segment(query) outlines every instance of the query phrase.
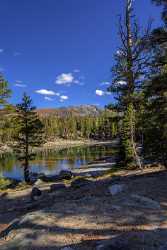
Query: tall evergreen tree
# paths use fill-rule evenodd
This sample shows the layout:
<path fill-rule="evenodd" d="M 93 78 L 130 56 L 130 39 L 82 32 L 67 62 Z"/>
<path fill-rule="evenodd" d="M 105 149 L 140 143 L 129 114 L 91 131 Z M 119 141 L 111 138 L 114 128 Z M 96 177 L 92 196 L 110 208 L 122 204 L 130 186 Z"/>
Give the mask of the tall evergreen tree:
<path fill-rule="evenodd" d="M 142 33 L 138 24 L 135 19 L 133 12 L 132 0 L 126 0 L 125 14 L 125 18 L 124 22 L 120 17 L 119 27 L 119 31 L 120 39 L 121 44 L 115 56 L 116 64 L 112 69 L 113 77 L 113 82 L 108 91 L 114 92 L 117 103 L 118 110 L 123 112 L 124 118 L 122 124 L 122 136 L 121 141 L 123 142 L 123 146 L 125 153 L 125 159 L 126 163 L 135 162 L 137 166 L 141 168 L 141 164 L 140 159 L 138 155 L 136 139 L 136 115 L 134 115 L 139 109 L 139 105 L 141 102 L 141 84 L 147 72 L 147 66 L 150 59 L 146 53 L 147 45 L 146 41 L 148 37 L 150 27 L 148 26 L 147 30 L 143 33 Z"/>
<path fill-rule="evenodd" d="M 15 118 L 17 126 L 16 129 L 17 132 L 14 138 L 16 143 L 14 147 L 18 160 L 22 162 L 24 169 L 24 176 L 26 183 L 30 182 L 29 161 L 35 158 L 35 153 L 33 152 L 33 148 L 39 146 L 44 142 L 43 137 L 43 125 L 38 117 L 36 112 L 35 111 L 35 107 L 32 106 L 32 101 L 30 97 L 25 93 L 24 94 L 22 99 L 22 103 L 16 105 L 16 116 Z"/>
<path fill-rule="evenodd" d="M 153 1 L 159 4 L 164 4 L 164 10 L 162 15 L 164 22 L 164 26 L 153 30 L 152 34 L 150 38 L 150 52 L 153 56 L 151 67 L 151 73 L 148 81 L 145 83 L 144 88 L 146 99 L 146 103 L 145 110 L 146 108 L 145 117 L 145 126 L 144 147 L 145 157 L 161 163 L 167 166 L 167 23 L 165 17 L 165 9 L 167 6 L 167 1 Z"/>

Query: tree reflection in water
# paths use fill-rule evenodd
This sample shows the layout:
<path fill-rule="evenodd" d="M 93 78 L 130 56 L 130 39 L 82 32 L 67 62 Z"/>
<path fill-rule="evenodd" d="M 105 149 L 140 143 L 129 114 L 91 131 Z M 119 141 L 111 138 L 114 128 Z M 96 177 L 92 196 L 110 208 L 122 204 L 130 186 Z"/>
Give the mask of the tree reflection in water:
<path fill-rule="evenodd" d="M 110 156 L 114 154 L 113 148 L 109 145 L 99 145 L 97 146 L 90 146 L 74 147 L 63 149 L 58 151 L 53 149 L 45 149 L 38 153 L 34 161 L 31 162 L 31 172 L 50 174 L 55 174 L 61 169 L 69 169 L 78 168 L 96 160 L 105 157 Z M 17 162 L 14 156 L 10 154 L 7 154 L 0 158 L 0 174 L 6 177 L 21 179 L 23 178 L 21 164 Z"/>

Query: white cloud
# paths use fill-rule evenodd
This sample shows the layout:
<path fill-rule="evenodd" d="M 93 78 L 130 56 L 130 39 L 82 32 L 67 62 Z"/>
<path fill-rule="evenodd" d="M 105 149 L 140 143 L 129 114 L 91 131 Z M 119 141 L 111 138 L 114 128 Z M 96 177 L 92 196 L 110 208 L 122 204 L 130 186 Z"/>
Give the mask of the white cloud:
<path fill-rule="evenodd" d="M 71 84 L 74 84 L 81 85 L 81 86 L 85 84 L 82 81 L 83 77 L 81 78 L 82 77 L 78 77 L 76 78 L 73 73 L 63 73 L 59 75 L 58 75 L 56 79 L 55 83 L 59 85 L 71 86 Z M 77 70 L 78 73 L 81 71 Z"/>
<path fill-rule="evenodd" d="M 61 75 L 57 76 L 55 83 L 59 85 L 67 85 L 71 84 L 74 80 L 74 77 L 72 73 L 62 73 Z"/>
<path fill-rule="evenodd" d="M 97 89 L 96 92 L 95 90 L 96 95 L 100 96 L 104 96 L 105 94 L 106 93 L 102 90 Z"/>
<path fill-rule="evenodd" d="M 60 102 L 64 102 L 64 101 L 69 99 L 69 97 L 65 95 L 61 95 L 63 96 L 60 96 Z"/>
<path fill-rule="evenodd" d="M 41 90 L 36 90 L 35 92 L 42 95 L 46 95 L 53 96 L 57 95 L 57 93 L 51 90 L 43 89 L 39 89 Z"/>
<path fill-rule="evenodd" d="M 4 49 L 0 49 L 0 53 L 3 53 L 4 51 Z"/>
<path fill-rule="evenodd" d="M 111 93 L 110 92 L 97 89 L 96 92 L 95 90 L 96 95 L 101 96 L 107 95 L 111 95 Z"/>
<path fill-rule="evenodd" d="M 54 99 L 50 97 L 46 96 L 43 98 L 48 101 L 53 101 Z"/>
<path fill-rule="evenodd" d="M 59 97 L 62 99 L 65 100 L 69 99 L 68 98 L 68 96 L 63 95 Z"/>
<path fill-rule="evenodd" d="M 18 87 L 23 88 L 27 87 L 27 85 L 20 83 L 16 83 L 14 86 Z"/>
<path fill-rule="evenodd" d="M 121 80 L 115 83 L 118 85 L 126 85 L 127 83 L 125 81 Z"/>
<path fill-rule="evenodd" d="M 111 84 L 110 82 L 103 82 L 99 85 L 103 86 L 107 86 Z"/>

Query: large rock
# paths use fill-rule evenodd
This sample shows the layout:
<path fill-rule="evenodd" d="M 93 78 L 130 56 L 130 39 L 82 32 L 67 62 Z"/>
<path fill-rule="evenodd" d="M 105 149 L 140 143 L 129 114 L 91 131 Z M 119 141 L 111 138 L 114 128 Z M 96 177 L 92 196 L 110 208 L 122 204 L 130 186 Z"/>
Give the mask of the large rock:
<path fill-rule="evenodd" d="M 31 200 L 33 201 L 38 200 L 41 195 L 42 195 L 42 191 L 38 188 L 37 187 L 33 187 L 31 193 Z"/>
<path fill-rule="evenodd" d="M 113 196 L 118 194 L 124 191 L 126 187 L 124 184 L 115 184 L 109 187 L 109 191 Z"/>
<path fill-rule="evenodd" d="M 62 181 L 63 179 L 66 180 L 70 180 L 73 176 L 72 172 L 68 170 L 63 170 L 59 173 L 59 177 Z"/>
<path fill-rule="evenodd" d="M 52 184 L 50 187 L 50 192 L 60 191 L 61 190 L 65 190 L 66 188 L 67 187 L 63 184 Z"/>
<path fill-rule="evenodd" d="M 75 189 L 77 189 L 83 187 L 92 185 L 92 182 L 87 179 L 83 178 L 79 178 L 75 180 L 71 183 L 71 187 Z"/>
<path fill-rule="evenodd" d="M 52 176 L 54 175 L 42 175 L 44 176 L 40 177 L 40 181 L 41 180 L 45 182 L 55 182 L 60 180 L 58 175 Z"/>
<path fill-rule="evenodd" d="M 56 175 L 47 175 L 47 176 L 45 175 L 41 176 L 40 179 L 45 182 L 54 182 L 64 180 L 71 180 L 71 179 L 73 176 L 72 172 L 68 170 L 63 170 L 61 171 L 60 172 L 60 173 Z"/>
<path fill-rule="evenodd" d="M 44 182 L 40 179 L 39 179 L 34 183 L 34 187 L 37 187 L 43 185 Z"/>

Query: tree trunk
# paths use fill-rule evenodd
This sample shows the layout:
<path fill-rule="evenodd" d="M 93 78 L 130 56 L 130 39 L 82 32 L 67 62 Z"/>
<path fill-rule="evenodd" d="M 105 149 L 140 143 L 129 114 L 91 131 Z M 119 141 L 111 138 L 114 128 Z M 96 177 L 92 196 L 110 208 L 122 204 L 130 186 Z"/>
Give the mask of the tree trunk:
<path fill-rule="evenodd" d="M 26 183 L 30 183 L 30 176 L 29 167 L 27 163 L 27 160 L 24 165 L 24 179 Z"/>
<path fill-rule="evenodd" d="M 138 154 L 136 145 L 134 137 L 135 137 L 135 128 L 134 123 L 135 123 L 134 114 L 134 107 L 130 113 L 130 137 L 132 138 L 130 138 L 132 146 L 133 153 L 134 159 L 136 163 L 140 170 L 141 168 L 142 170 L 142 166 L 140 158 Z M 134 118 L 134 122 L 133 121 Z"/>

